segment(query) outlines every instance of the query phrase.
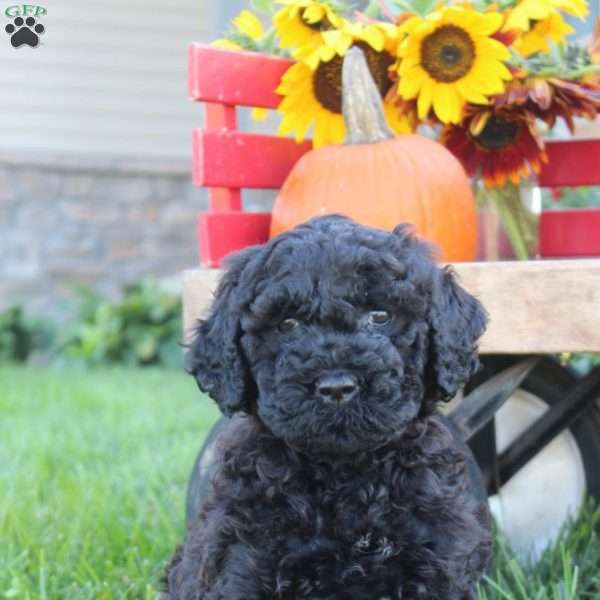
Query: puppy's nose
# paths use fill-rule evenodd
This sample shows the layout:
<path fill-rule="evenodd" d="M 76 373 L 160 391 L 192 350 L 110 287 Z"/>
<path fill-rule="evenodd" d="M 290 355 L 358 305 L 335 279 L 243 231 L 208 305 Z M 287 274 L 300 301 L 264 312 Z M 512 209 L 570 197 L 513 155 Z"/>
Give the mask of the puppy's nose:
<path fill-rule="evenodd" d="M 356 377 L 349 373 L 328 373 L 321 376 L 316 383 L 316 392 L 318 397 L 322 400 L 326 402 L 341 404 L 345 403 L 355 397 L 358 391 L 358 381 Z"/>

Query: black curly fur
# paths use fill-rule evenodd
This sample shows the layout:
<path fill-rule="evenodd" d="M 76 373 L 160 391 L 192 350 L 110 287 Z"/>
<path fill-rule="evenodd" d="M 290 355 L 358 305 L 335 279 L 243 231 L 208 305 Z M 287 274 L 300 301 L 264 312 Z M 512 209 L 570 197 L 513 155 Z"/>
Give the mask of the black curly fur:
<path fill-rule="evenodd" d="M 168 569 L 165 597 L 171 600 L 464 600 L 476 597 L 475 587 L 490 558 L 490 535 L 488 510 L 468 486 L 464 452 L 436 412 L 437 401 L 450 399 L 477 368 L 476 341 L 485 328 L 486 316 L 480 304 L 457 284 L 451 271 L 436 266 L 429 247 L 416 239 L 404 225 L 389 233 L 364 227 L 340 216 L 316 218 L 260 247 L 251 248 L 233 257 L 218 289 L 210 316 L 201 322 L 189 354 L 189 367 L 201 388 L 213 397 L 226 416 L 243 413 L 218 440 L 210 493 Z M 358 380 L 359 394 L 342 406 L 319 401 L 315 393 L 316 378 L 331 371 L 350 373 Z M 390 312 L 392 320 L 380 326 L 367 319 L 374 310 Z M 281 331 L 278 325 L 289 317 L 300 322 L 292 331 Z"/>

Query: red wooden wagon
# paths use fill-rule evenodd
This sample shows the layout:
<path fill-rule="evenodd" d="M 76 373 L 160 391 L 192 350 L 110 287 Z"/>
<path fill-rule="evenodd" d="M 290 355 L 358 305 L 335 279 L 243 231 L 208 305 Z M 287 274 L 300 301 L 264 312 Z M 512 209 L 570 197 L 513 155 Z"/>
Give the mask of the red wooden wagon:
<path fill-rule="evenodd" d="M 496 423 L 486 427 L 472 443 L 488 482 L 489 493 L 509 537 L 522 549 L 529 540 L 541 546 L 554 535 L 567 514 L 579 504 L 585 492 L 600 500 L 600 471 L 596 468 L 600 453 L 600 367 L 581 377 L 546 355 L 570 351 L 600 351 L 600 260 L 574 260 L 455 264 L 466 288 L 480 297 L 491 316 L 491 326 L 480 344 L 485 368 L 467 390 L 481 400 L 494 397 L 499 407 L 510 398 L 497 414 Z M 192 44 L 189 51 L 189 92 L 192 99 L 205 105 L 205 126 L 193 132 L 193 171 L 195 184 L 210 189 L 210 209 L 198 216 L 199 251 L 202 262 L 209 267 L 218 267 L 224 255 L 249 245 L 267 241 L 271 214 L 244 212 L 240 190 L 251 188 L 279 189 L 295 162 L 311 147 L 310 143 L 296 144 L 293 140 L 238 131 L 237 107 L 277 108 L 280 101 L 274 90 L 291 62 L 280 58 L 217 49 L 201 44 Z M 540 187 L 600 185 L 600 140 L 548 142 L 549 162 L 539 177 Z M 184 273 L 185 328 L 189 328 L 207 306 L 218 275 L 217 270 L 199 269 Z M 561 473 L 553 473 L 552 461 L 563 461 Z M 532 517 L 542 506 L 546 517 L 533 522 Z M 551 497 L 552 506 L 544 504 Z"/>

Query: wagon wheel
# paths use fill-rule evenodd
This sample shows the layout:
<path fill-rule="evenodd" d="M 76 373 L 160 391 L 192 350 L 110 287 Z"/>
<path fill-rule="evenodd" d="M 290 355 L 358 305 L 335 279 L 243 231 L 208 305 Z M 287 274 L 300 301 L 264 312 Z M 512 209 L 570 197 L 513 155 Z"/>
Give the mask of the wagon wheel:
<path fill-rule="evenodd" d="M 600 411 L 596 401 L 587 404 L 587 408 L 568 428 L 564 429 L 508 480 L 501 478 L 498 460 L 518 437 L 551 408 L 557 406 L 577 384 L 578 378 L 574 373 L 551 358 L 542 358 L 495 416 L 495 426 L 488 427 L 472 440 L 472 447 L 487 480 L 491 510 L 498 524 L 514 550 L 522 557 L 536 559 L 549 544 L 555 541 L 566 521 L 578 512 L 586 496 L 591 496 L 600 502 L 600 471 L 597 466 L 600 461 Z M 518 361 L 513 357 L 485 357 L 483 370 L 478 379 L 483 381 Z M 597 387 L 596 397 L 600 395 Z"/>

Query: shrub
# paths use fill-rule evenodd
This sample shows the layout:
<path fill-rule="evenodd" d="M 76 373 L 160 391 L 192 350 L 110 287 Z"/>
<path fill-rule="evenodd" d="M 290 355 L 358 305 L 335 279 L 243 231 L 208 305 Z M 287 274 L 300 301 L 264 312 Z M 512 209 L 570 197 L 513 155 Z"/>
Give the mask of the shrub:
<path fill-rule="evenodd" d="M 552 190 L 543 190 L 543 206 L 545 210 L 554 210 L 584 208 L 600 208 L 600 187 L 579 187 L 575 188 L 565 187 Z"/>
<path fill-rule="evenodd" d="M 26 362 L 33 352 L 47 346 L 50 335 L 50 328 L 26 316 L 24 310 L 21 306 L 14 306 L 0 313 L 0 363 L 15 362 Z"/>
<path fill-rule="evenodd" d="M 181 312 L 181 298 L 164 292 L 156 282 L 145 280 L 126 288 L 122 300 L 115 302 L 108 301 L 93 291 L 83 288 L 78 288 L 79 304 L 77 312 L 58 350 L 65 358 L 78 360 L 88 365 L 117 364 L 140 366 L 158 365 L 172 367 L 181 367 L 182 362 L 181 333 L 182 329 Z"/>

